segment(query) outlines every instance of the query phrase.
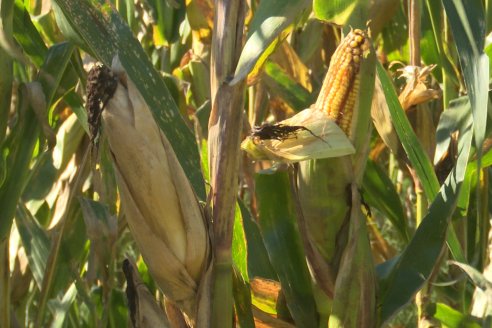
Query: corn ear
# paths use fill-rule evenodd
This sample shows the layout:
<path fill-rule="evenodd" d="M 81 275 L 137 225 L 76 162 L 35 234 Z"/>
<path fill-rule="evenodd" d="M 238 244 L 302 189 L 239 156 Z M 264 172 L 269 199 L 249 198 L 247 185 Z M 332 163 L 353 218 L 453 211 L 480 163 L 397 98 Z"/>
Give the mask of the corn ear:
<path fill-rule="evenodd" d="M 201 209 L 190 184 L 169 142 L 156 123 L 149 108 L 131 80 L 129 81 L 116 56 L 112 69 L 119 79 L 114 94 L 108 101 L 102 113 L 103 130 L 108 139 L 115 169 L 123 209 L 130 230 L 145 261 L 155 281 L 166 296 L 175 303 L 193 320 L 196 315 L 196 301 L 202 276 L 209 264 L 210 247 L 206 224 Z"/>
<path fill-rule="evenodd" d="M 363 59 L 367 56 L 369 49 L 369 43 L 366 33 L 359 28 L 350 32 L 335 52 L 332 58 L 331 64 L 316 103 L 310 108 L 304 110 L 289 119 L 280 122 L 274 127 L 289 129 L 303 127 L 294 133 L 287 132 L 283 135 L 270 136 L 253 133 L 241 143 L 242 149 L 246 151 L 255 159 L 266 159 L 290 163 L 298 162 L 306 160 L 338 157 L 355 153 L 355 149 L 349 139 L 355 126 L 354 122 L 354 109 L 357 105 L 360 83 L 360 66 Z"/>
<path fill-rule="evenodd" d="M 363 59 L 367 56 L 369 49 L 369 42 L 366 33 L 359 29 L 355 29 L 346 36 L 336 50 L 332 57 L 328 71 L 318 98 L 315 105 L 316 108 L 324 112 L 341 127 L 341 128 L 349 137 L 351 134 L 352 121 L 354 114 L 354 110 L 356 106 L 360 85 L 360 66 Z"/>
<path fill-rule="evenodd" d="M 299 219 L 299 224 L 303 233 L 306 252 L 313 274 L 320 286 L 328 296 L 332 297 L 335 292 L 335 285 L 342 259 L 349 237 L 349 231 L 352 224 L 351 216 L 352 194 L 349 186 L 357 182 L 360 175 L 358 161 L 358 157 L 366 157 L 357 148 L 354 156 L 348 156 L 300 162 L 297 178 L 298 195 L 302 210 L 302 215 Z M 355 140 L 359 115 L 360 71 L 369 52 L 369 39 L 364 31 L 356 29 L 351 31 L 341 43 L 333 55 L 330 65 L 318 98 L 313 107 L 322 112 L 339 125 L 342 130 L 347 134 L 350 140 Z M 365 137 L 366 143 L 370 139 Z"/>

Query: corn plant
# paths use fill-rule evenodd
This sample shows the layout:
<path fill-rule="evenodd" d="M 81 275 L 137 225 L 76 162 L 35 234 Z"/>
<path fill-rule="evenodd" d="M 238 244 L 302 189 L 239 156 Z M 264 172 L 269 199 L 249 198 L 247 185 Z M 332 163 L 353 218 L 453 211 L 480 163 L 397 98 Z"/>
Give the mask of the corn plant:
<path fill-rule="evenodd" d="M 0 9 L 0 327 L 382 327 L 489 327 L 492 315 L 491 241 L 489 167 L 492 163 L 488 105 L 488 85 L 492 7 L 489 0 L 313 0 L 47 0 L 3 0 Z"/>

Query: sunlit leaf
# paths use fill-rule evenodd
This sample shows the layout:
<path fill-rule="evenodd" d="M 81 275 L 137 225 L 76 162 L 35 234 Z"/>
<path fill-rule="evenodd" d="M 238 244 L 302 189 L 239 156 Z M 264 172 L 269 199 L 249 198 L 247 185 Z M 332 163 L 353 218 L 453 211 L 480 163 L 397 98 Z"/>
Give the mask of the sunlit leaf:
<path fill-rule="evenodd" d="M 246 44 L 244 45 L 231 85 L 245 78 L 253 69 L 256 65 L 260 66 L 274 50 L 275 42 L 277 42 L 282 33 L 303 11 L 309 7 L 310 2 L 306 0 L 271 0 L 267 1 L 261 1 L 249 26 Z"/>
<path fill-rule="evenodd" d="M 357 0 L 313 0 L 313 10 L 317 18 L 339 25 L 343 25 L 346 23 L 356 6 L 359 1 Z"/>

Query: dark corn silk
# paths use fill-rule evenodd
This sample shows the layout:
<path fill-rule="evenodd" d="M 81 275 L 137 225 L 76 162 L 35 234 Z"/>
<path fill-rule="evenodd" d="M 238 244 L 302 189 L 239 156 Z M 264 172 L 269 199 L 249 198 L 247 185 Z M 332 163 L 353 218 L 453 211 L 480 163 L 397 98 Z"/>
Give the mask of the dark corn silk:
<path fill-rule="evenodd" d="M 109 67 L 97 63 L 89 72 L 87 80 L 87 85 L 86 89 L 87 99 L 86 107 L 88 114 L 88 120 L 90 132 L 90 138 L 92 143 L 97 146 L 97 142 L 101 121 L 101 114 L 108 101 L 113 95 L 118 84 L 118 80 Z"/>
<path fill-rule="evenodd" d="M 354 29 L 342 40 L 332 57 L 328 71 L 315 106 L 319 109 L 327 113 L 330 118 L 334 120 L 347 135 L 350 136 L 351 123 L 360 85 L 360 64 L 364 55 L 369 51 L 369 41 L 365 32 L 359 29 Z"/>

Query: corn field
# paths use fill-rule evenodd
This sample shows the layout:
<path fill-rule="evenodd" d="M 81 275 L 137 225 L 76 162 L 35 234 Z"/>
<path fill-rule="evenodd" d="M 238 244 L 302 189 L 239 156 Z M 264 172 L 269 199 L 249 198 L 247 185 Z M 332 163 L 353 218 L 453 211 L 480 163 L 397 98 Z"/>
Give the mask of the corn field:
<path fill-rule="evenodd" d="M 491 110 L 487 80 L 491 80 L 492 33 L 492 0 L 0 0 L 0 327 L 167 327 L 171 328 L 336 327 L 492 327 L 492 188 L 489 184 L 492 163 Z"/>

